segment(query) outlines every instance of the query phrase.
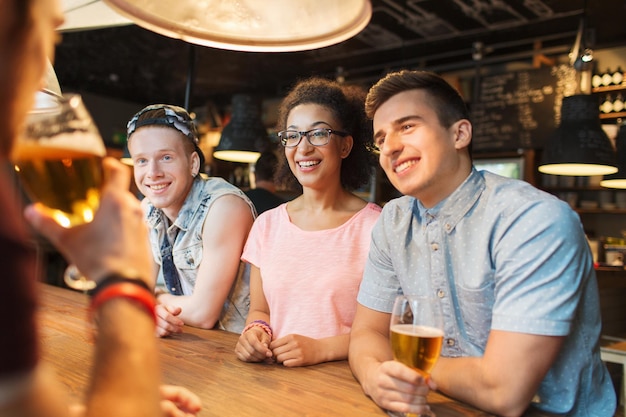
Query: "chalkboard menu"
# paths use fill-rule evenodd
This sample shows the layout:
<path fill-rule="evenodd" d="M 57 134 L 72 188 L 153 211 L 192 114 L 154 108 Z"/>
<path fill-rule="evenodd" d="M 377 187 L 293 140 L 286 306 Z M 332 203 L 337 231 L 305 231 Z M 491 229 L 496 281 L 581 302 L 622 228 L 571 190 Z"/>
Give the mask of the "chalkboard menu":
<path fill-rule="evenodd" d="M 575 73 L 568 65 L 557 66 L 485 76 L 480 79 L 478 95 L 472 104 L 473 140 L 473 151 L 505 151 L 530 148 L 541 149 L 549 136 L 559 124 L 561 102 L 564 94 L 572 94 L 571 90 L 575 85 Z"/>

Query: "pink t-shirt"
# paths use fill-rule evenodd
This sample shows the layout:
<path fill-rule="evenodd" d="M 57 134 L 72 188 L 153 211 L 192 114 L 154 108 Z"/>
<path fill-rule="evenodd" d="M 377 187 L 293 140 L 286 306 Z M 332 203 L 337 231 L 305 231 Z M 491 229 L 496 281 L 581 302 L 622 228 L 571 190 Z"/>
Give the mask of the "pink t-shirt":
<path fill-rule="evenodd" d="M 374 203 L 370 203 L 338 228 L 315 231 L 305 231 L 291 223 L 285 204 L 261 214 L 254 223 L 243 251 L 242 259 L 258 267 L 262 278 L 263 289 L 270 311 L 270 322 L 274 332 L 274 340 L 289 334 L 298 334 L 317 339 L 349 333 L 357 305 L 356 299 L 370 244 L 371 231 L 382 209 Z"/>

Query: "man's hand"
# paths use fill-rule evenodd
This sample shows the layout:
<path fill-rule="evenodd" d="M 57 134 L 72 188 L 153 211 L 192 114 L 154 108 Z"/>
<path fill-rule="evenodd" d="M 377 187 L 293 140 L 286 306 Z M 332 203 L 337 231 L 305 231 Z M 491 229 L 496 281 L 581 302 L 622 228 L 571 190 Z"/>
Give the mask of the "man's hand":
<path fill-rule="evenodd" d="M 162 399 L 161 402 L 161 408 L 165 417 L 195 417 L 202 407 L 202 403 L 199 397 L 184 387 L 171 385 L 161 385 L 159 388 Z M 70 406 L 70 417 L 84 417 L 86 413 L 86 407 L 82 404 L 75 404 Z"/>
<path fill-rule="evenodd" d="M 39 203 L 26 207 L 25 216 L 35 229 L 51 241 L 70 263 L 74 263 L 83 274 L 94 281 L 98 282 L 112 272 L 122 272 L 131 277 L 143 278 L 151 288 L 154 284 L 150 271 L 152 267 L 150 255 L 147 227 L 145 223 L 139 201 L 129 192 L 130 176 L 129 168 L 113 158 L 104 158 L 103 163 L 105 181 L 102 188 L 100 204 L 92 222 L 69 228 L 60 226 Z"/>
<path fill-rule="evenodd" d="M 171 385 L 160 385 L 160 392 L 162 397 L 161 406 L 164 413 L 167 417 L 191 417 L 196 416 L 203 406 L 199 397 L 184 387 Z"/>
<path fill-rule="evenodd" d="M 378 367 L 371 369 L 363 383 L 363 387 L 366 393 L 381 407 L 388 410 L 406 413 L 426 413 L 431 410 L 427 404 L 426 398 L 431 388 L 436 390 L 436 386 L 430 378 L 426 378 L 418 372 L 397 361 L 388 361 L 380 363 Z"/>
<path fill-rule="evenodd" d="M 157 319 L 156 334 L 160 337 L 165 337 L 177 333 L 182 333 L 183 331 L 184 322 L 180 318 L 176 317 L 181 313 L 182 309 L 180 307 L 170 306 L 162 304 L 157 304 L 155 308 Z"/>

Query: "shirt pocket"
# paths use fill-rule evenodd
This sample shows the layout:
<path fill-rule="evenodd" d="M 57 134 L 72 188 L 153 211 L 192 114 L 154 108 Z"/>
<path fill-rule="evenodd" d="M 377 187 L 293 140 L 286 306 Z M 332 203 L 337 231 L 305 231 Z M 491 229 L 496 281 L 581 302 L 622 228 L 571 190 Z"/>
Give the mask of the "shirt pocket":
<path fill-rule="evenodd" d="M 457 286 L 459 304 L 460 304 L 461 323 L 464 327 L 467 338 L 475 345 L 484 350 L 491 326 L 491 320 L 494 303 L 494 287 L 489 280 L 483 286 L 476 288 L 471 288 L 460 285 Z"/>
<path fill-rule="evenodd" d="M 191 246 L 181 249 L 175 250 L 173 254 L 174 263 L 177 268 L 181 270 L 194 270 L 198 268 L 202 260 L 202 244 L 203 243 L 199 242 Z"/>

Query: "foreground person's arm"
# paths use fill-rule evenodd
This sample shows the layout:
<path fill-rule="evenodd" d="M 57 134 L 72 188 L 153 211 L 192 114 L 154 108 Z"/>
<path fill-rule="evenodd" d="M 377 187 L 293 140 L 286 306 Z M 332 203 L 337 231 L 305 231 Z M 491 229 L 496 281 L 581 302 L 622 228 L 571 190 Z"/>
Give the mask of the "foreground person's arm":
<path fill-rule="evenodd" d="M 154 335 L 154 317 L 145 304 L 124 296 L 111 296 L 94 308 L 93 315 L 97 323 L 96 346 L 90 385 L 86 402 L 86 416 L 114 416 L 119 417 L 156 416 L 161 415 L 159 385 L 161 379 L 156 342 Z M 116 273 L 128 278 L 141 280 L 149 287 L 153 287 L 147 232 L 139 202 L 128 191 L 130 171 L 114 159 L 106 159 L 104 163 L 106 183 L 103 188 L 100 207 L 92 223 L 66 230 L 36 207 L 27 208 L 26 215 L 33 226 L 53 243 L 63 254 L 69 262 L 76 264 L 80 271 L 89 278 L 99 282 Z M 151 292 L 136 284 L 130 284 L 140 292 L 144 291 L 152 298 Z M 39 416 L 56 416 L 41 409 Z"/>
<path fill-rule="evenodd" d="M 96 349 L 92 382 L 88 393 L 86 416 L 103 416 L 107 415 L 124 416 L 153 416 L 160 415 L 160 397 L 158 383 L 161 379 L 157 348 L 154 342 L 154 319 L 143 306 L 124 298 L 114 298 L 103 304 L 95 315 L 97 320 Z"/>

